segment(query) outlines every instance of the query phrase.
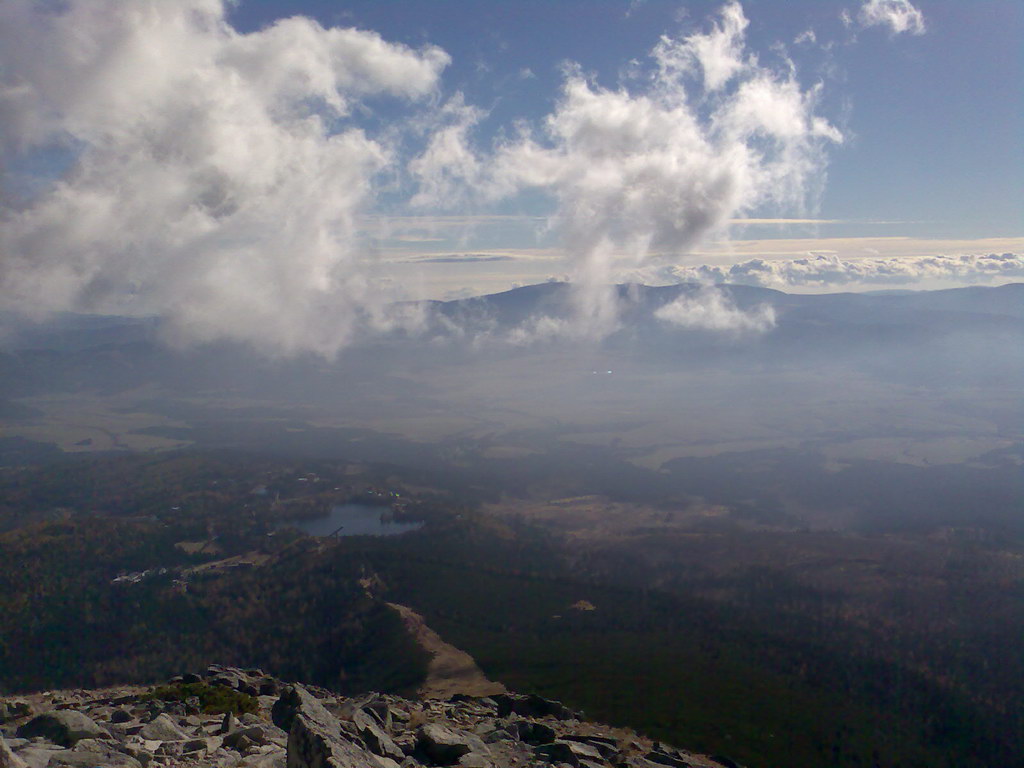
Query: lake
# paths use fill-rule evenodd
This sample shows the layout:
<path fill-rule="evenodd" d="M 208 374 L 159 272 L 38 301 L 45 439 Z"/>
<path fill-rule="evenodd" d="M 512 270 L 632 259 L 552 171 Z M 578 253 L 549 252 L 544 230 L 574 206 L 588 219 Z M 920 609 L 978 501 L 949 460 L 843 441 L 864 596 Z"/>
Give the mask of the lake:
<path fill-rule="evenodd" d="M 402 522 L 390 520 L 391 509 L 387 507 L 352 503 L 334 506 L 326 516 L 289 522 L 287 527 L 294 527 L 308 534 L 316 536 L 328 536 L 337 531 L 339 536 L 371 535 L 380 536 L 395 535 L 419 529 L 423 526 L 423 522 Z"/>

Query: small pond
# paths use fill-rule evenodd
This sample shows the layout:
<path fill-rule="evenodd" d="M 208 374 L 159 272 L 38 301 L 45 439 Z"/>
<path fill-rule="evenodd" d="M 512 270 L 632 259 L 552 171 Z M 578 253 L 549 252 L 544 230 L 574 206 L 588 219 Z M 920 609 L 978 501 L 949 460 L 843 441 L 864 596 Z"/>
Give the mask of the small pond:
<path fill-rule="evenodd" d="M 388 536 L 412 531 L 423 527 L 423 522 L 405 522 L 391 520 L 391 511 L 389 507 L 352 503 L 334 506 L 326 516 L 301 520 L 289 521 L 286 526 L 297 528 L 308 534 L 315 536 L 329 536 L 337 531 L 339 536 L 371 535 Z"/>

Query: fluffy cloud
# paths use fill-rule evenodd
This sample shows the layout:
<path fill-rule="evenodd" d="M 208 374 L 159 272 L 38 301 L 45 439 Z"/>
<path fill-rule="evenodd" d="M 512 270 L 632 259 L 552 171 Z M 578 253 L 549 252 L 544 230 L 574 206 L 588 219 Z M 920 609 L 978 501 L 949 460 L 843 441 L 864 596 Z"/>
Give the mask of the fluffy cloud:
<path fill-rule="evenodd" d="M 361 330 L 419 321 L 392 309 L 402 286 L 381 287 L 382 268 L 360 227 L 384 183 L 392 194 L 413 182 L 418 191 L 406 202 L 417 209 L 488 203 L 536 189 L 548 194 L 557 208 L 551 223 L 572 263 L 575 309 L 570 321 L 533 323 L 535 334 L 601 335 L 616 327 L 617 303 L 608 286 L 621 262 L 640 267 L 653 250 L 678 256 L 755 208 L 805 210 L 822 181 L 827 146 L 843 138 L 817 111 L 819 86 L 803 87 L 787 61 L 777 70 L 761 63 L 745 44 L 747 21 L 739 4 L 731 1 L 704 31 L 660 38 L 629 84 L 613 89 L 599 85 L 578 68 L 568 68 L 559 101 L 550 116 L 483 153 L 471 150 L 471 133 L 484 114 L 457 95 L 438 107 L 439 79 L 450 59 L 439 47 L 412 49 L 366 31 L 323 27 L 307 17 L 286 18 L 256 32 L 241 34 L 226 19 L 227 0 L 67 0 L 59 3 L 7 0 L 0 4 L 0 159 L 0 298 L 4 308 L 40 314 L 55 310 L 159 314 L 182 342 L 232 338 L 272 351 L 333 354 Z M 400 105 L 384 126 L 363 118 L 380 95 Z M 402 149 L 410 135 L 426 147 L 408 163 Z M 36 178 L 25 184 L 25 168 L 35 169 Z"/>
<path fill-rule="evenodd" d="M 358 245 L 356 217 L 373 195 L 374 176 L 394 162 L 394 150 L 384 138 L 372 136 L 355 124 L 351 114 L 366 96 L 384 94 L 405 102 L 432 96 L 449 57 L 435 46 L 414 50 L 384 41 L 375 32 L 323 27 L 308 18 L 283 19 L 258 32 L 240 34 L 226 21 L 224 0 L 72 0 L 58 4 L 6 0 L 0 7 L 0 119 L 5 127 L 0 146 L 5 164 L 64 166 L 45 190 L 26 201 L 5 193 L 0 232 L 0 291 L 9 309 L 34 310 L 136 311 L 162 314 L 185 341 L 229 337 L 274 350 L 334 353 L 362 325 L 388 324 L 386 297 L 371 289 L 372 272 Z"/>
<path fill-rule="evenodd" d="M 922 35 L 925 31 L 924 14 L 907 0 L 867 0 L 860 8 L 857 19 L 862 27 L 881 26 L 888 27 L 893 34 L 908 32 L 915 35 Z"/>
<path fill-rule="evenodd" d="M 803 210 L 822 180 L 826 146 L 843 139 L 839 132 L 816 112 L 819 87 L 802 88 L 790 66 L 779 72 L 764 66 L 745 47 L 746 20 L 739 3 L 728 3 L 708 31 L 677 38 L 664 36 L 652 50 L 645 78 L 614 90 L 599 86 L 576 67 L 568 71 L 559 103 L 540 131 L 529 131 L 498 149 L 488 181 L 490 194 L 497 197 L 533 187 L 548 191 L 558 204 L 553 223 L 572 262 L 578 334 L 601 336 L 616 327 L 617 307 L 608 286 L 623 257 L 633 267 L 643 264 L 651 251 L 681 255 L 710 234 L 726 230 L 731 217 L 763 206 Z"/>
<path fill-rule="evenodd" d="M 832 255 L 815 255 L 799 259 L 770 261 L 762 259 L 753 259 L 725 267 L 707 265 L 687 267 L 675 266 L 661 269 L 657 276 L 661 281 L 742 284 L 783 289 L 795 287 L 823 288 L 848 285 L 910 285 L 931 281 L 955 281 L 959 283 L 990 283 L 1024 278 L 1024 254 L 1005 253 L 981 255 L 944 255 L 913 257 L 888 257 L 845 260 Z"/>
<path fill-rule="evenodd" d="M 762 305 L 745 312 L 735 306 L 720 290 L 706 288 L 691 296 L 682 296 L 655 311 L 655 316 L 662 321 L 689 329 L 739 333 L 762 333 L 769 330 L 775 326 L 775 312 L 769 305 Z"/>
<path fill-rule="evenodd" d="M 451 209 L 465 203 L 468 195 L 478 184 L 483 171 L 480 160 L 470 148 L 468 134 L 484 115 L 482 111 L 465 103 L 460 92 L 440 110 L 439 119 L 440 125 L 432 131 L 426 149 L 409 163 L 409 170 L 418 186 L 418 191 L 410 200 L 412 206 Z"/>

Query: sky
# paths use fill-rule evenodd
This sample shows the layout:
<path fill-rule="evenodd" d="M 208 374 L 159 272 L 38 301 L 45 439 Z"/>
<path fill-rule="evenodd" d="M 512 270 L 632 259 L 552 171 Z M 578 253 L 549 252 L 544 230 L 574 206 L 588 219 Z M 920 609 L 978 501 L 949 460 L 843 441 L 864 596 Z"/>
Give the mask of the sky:
<path fill-rule="evenodd" d="M 64 310 L 157 314 L 169 318 L 192 340 L 232 338 L 330 353 L 364 325 L 392 327 L 395 299 L 458 297 L 560 278 L 576 284 L 577 312 L 590 328 L 613 324 L 606 286 L 615 282 L 736 281 L 801 292 L 1007 283 L 1024 278 L 1023 7 L 1013 0 L 939 2 L 902 0 L 691 2 L 652 0 L 435 0 L 237 0 L 6 0 L 0 17 L 0 308 L 33 314 Z"/>

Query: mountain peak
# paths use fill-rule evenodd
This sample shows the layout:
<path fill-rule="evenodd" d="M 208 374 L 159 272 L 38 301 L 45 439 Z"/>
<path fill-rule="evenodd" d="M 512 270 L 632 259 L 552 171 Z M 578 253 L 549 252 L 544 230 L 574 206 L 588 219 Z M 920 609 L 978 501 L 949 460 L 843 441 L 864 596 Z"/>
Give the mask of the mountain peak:
<path fill-rule="evenodd" d="M 631 731 L 587 721 L 581 713 L 544 697 L 503 692 L 485 697 L 457 695 L 449 699 L 414 700 L 378 693 L 343 698 L 318 687 L 284 683 L 261 672 L 213 665 L 203 673 L 181 675 L 156 688 L 129 687 L 98 690 L 53 691 L 0 700 L 0 764 L 5 768 L 56 768 L 178 766 L 193 768 L 246 765 L 261 768 L 415 768 L 419 766 L 460 766 L 479 768 L 548 764 L 588 768 L 623 765 L 632 768 L 737 768 L 731 760 L 694 754 L 646 738 Z"/>

